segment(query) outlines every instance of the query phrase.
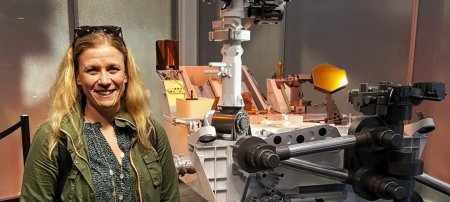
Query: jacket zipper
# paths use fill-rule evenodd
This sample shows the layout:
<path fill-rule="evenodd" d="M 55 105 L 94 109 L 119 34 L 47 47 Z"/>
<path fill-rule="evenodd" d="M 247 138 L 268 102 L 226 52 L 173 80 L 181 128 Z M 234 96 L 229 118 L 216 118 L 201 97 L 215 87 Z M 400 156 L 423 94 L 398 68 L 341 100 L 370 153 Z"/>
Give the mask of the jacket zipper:
<path fill-rule="evenodd" d="M 75 154 L 85 161 L 89 164 L 89 161 L 79 154 L 77 148 L 76 149 L 74 142 L 73 144 L 73 139 L 71 135 L 69 133 L 62 129 L 59 129 L 68 136 L 71 140 L 70 142 L 71 142 L 73 149 L 74 147 Z"/>
<path fill-rule="evenodd" d="M 140 184 L 140 177 L 138 171 L 135 166 L 133 162 L 131 151 L 131 148 L 129 151 L 131 165 L 135 171 L 136 172 L 138 187 L 139 201 L 143 202 L 142 201 L 142 194 Z M 116 119 L 128 122 L 131 126 L 132 125 L 135 129 L 136 127 L 133 123 L 126 119 L 122 118 L 116 118 Z M 157 153 L 157 152 L 153 147 L 152 145 L 151 147 L 155 153 L 156 155 Z M 150 134 L 150 130 L 149 132 L 148 136 Z"/>
<path fill-rule="evenodd" d="M 131 152 L 131 148 L 129 151 L 130 161 L 131 165 L 136 173 L 137 179 L 137 186 L 139 198 L 139 201 L 142 202 L 142 195 L 140 185 L 140 177 L 138 172 L 133 162 L 132 154 Z"/>

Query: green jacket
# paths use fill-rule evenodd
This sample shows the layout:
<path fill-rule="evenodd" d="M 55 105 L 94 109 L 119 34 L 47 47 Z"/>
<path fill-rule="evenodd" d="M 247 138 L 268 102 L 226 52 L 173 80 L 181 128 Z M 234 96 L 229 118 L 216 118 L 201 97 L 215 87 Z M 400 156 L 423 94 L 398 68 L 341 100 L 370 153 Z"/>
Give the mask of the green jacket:
<path fill-rule="evenodd" d="M 138 141 L 136 136 L 132 138 L 132 147 L 130 150 L 129 161 L 131 165 L 130 174 L 132 189 L 134 193 L 134 198 L 138 201 L 180 201 L 178 185 L 178 178 L 174 164 L 171 149 L 165 131 L 161 125 L 153 121 L 156 132 L 157 146 L 154 148 L 147 149 Z M 48 146 L 51 133 L 51 128 L 48 123 L 44 123 L 37 131 L 34 137 L 27 159 L 24 172 L 20 201 L 54 201 L 58 173 L 57 156 L 57 146 L 52 153 L 51 158 L 48 157 Z M 78 136 L 75 131 L 75 126 L 69 122 L 67 117 L 61 124 L 61 130 L 67 137 L 67 149 L 72 159 L 73 164 L 63 189 L 61 196 L 62 201 L 94 201 L 95 199 L 93 188 L 93 182 L 89 162 L 86 139 L 85 135 Z M 120 112 L 115 118 L 115 124 L 119 127 L 130 127 L 135 129 L 134 121 L 128 113 L 124 112 Z M 76 144 L 73 140 L 81 137 L 81 144 Z M 83 122 L 78 119 L 78 127 L 82 127 Z"/>

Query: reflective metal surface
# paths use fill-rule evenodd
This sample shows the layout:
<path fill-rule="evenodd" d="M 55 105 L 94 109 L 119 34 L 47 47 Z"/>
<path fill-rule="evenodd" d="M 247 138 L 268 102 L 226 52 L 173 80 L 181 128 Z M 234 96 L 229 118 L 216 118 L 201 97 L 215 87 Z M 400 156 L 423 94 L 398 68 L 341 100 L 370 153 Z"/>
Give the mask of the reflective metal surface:
<path fill-rule="evenodd" d="M 178 41 L 174 40 L 156 40 L 155 45 L 156 43 L 156 60 L 157 58 L 156 69 L 159 70 L 178 70 L 179 68 L 179 48 Z"/>
<path fill-rule="evenodd" d="M 326 92 L 327 93 L 333 93 L 345 87 L 348 83 L 348 81 L 345 70 L 329 64 L 320 64 L 312 69 L 311 72 L 312 77 L 314 86 Z"/>

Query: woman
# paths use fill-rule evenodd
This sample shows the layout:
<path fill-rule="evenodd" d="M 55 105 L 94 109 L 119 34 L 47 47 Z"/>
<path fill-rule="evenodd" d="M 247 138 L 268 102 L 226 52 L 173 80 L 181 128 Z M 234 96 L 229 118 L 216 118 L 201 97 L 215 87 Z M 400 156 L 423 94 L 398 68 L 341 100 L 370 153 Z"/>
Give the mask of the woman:
<path fill-rule="evenodd" d="M 124 43 L 120 26 L 83 26 L 75 29 L 73 45 L 68 49 L 60 66 L 56 81 L 51 90 L 52 105 L 49 120 L 38 129 L 34 138 L 25 167 L 21 197 L 21 201 L 179 201 L 178 180 L 169 143 L 164 129 L 158 124 L 150 119 L 149 97 L 139 76 L 138 70 L 130 51 Z"/>

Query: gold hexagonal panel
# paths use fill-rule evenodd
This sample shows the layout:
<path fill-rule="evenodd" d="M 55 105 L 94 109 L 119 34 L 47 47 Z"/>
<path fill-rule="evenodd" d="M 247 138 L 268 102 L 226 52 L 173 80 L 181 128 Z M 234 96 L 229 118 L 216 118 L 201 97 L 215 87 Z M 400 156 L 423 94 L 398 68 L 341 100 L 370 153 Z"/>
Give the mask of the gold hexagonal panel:
<path fill-rule="evenodd" d="M 311 73 L 313 81 L 313 85 L 321 90 L 326 92 L 327 93 L 333 93 L 345 87 L 348 83 L 348 82 L 345 70 L 342 69 L 338 67 L 328 64 L 320 64 L 313 68 Z"/>

